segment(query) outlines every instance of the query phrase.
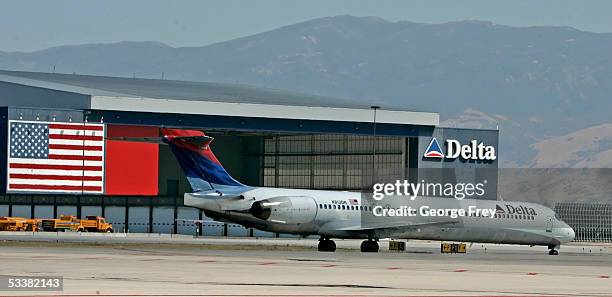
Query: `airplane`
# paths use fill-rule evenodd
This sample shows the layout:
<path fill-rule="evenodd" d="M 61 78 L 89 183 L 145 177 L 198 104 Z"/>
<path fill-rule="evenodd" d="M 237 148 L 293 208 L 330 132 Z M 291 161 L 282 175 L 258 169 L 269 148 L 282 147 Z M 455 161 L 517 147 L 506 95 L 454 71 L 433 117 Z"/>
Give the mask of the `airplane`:
<path fill-rule="evenodd" d="M 493 209 L 491 216 L 473 215 L 468 216 L 416 219 L 402 222 L 379 220 L 374 223 L 364 224 L 363 219 L 381 211 L 358 192 L 261 187 L 247 186 L 234 179 L 224 168 L 209 147 L 214 138 L 205 135 L 202 131 L 164 128 L 160 130 L 162 142 L 168 144 L 184 172 L 194 192 L 184 194 L 184 205 L 202 209 L 206 216 L 217 221 L 233 223 L 270 232 L 310 236 L 319 236 L 318 252 L 335 252 L 336 245 L 332 238 L 343 239 L 365 239 L 359 248 L 363 252 L 379 252 L 378 239 L 385 238 L 511 244 L 548 246 L 550 255 L 557 255 L 561 244 L 572 241 L 575 236 L 574 230 L 559 218 L 553 210 L 545 206 L 532 203 L 488 200 L 464 199 L 460 201 L 451 198 L 435 197 L 422 197 L 411 202 L 410 206 L 416 208 L 434 205 L 450 208 L 473 206 L 482 209 Z"/>

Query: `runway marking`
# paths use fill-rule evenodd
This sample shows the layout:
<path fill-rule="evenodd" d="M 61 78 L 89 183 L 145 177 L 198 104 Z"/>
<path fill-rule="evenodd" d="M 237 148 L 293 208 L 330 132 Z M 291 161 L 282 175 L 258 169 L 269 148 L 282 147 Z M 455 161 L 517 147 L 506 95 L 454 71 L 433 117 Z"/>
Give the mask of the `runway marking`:
<path fill-rule="evenodd" d="M 111 260 L 114 258 L 108 257 L 84 257 L 80 259 L 87 260 Z"/>
<path fill-rule="evenodd" d="M 386 297 L 398 296 L 396 295 L 374 295 L 370 294 L 360 295 L 352 294 L 348 295 L 344 294 L 329 294 L 321 295 L 301 294 L 297 295 L 277 294 L 90 294 L 78 294 L 47 295 L 20 295 L 23 296 L 50 297 L 73 297 L 77 296 L 90 297 L 95 297 L 99 296 L 104 297 L 116 297 L 120 296 L 133 297 L 144 297 L 148 296 L 153 297 L 177 297 L 181 296 L 190 297 L 210 297 L 214 296 L 229 297 L 236 297 L 240 296 L 251 297 L 261 297 L 265 296 L 278 297 L 321 297 L 325 296 L 346 297 L 352 296 L 359 297 L 373 296 Z M 558 294 L 548 295 L 528 294 L 526 295 L 399 295 L 405 297 L 484 297 L 482 296 L 491 297 L 554 297 L 575 296 L 577 295 Z"/>
<path fill-rule="evenodd" d="M 52 256 L 30 256 L 30 258 L 39 259 L 56 259 L 56 257 Z"/>

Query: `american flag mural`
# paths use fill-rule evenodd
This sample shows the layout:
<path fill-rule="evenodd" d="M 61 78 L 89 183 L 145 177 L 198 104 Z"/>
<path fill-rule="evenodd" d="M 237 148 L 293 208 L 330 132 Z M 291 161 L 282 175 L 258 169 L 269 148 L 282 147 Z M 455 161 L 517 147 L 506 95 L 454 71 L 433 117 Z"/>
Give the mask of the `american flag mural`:
<path fill-rule="evenodd" d="M 26 121 L 10 120 L 9 125 L 7 185 L 7 192 L 39 192 L 100 194 L 104 192 L 105 124 Z"/>

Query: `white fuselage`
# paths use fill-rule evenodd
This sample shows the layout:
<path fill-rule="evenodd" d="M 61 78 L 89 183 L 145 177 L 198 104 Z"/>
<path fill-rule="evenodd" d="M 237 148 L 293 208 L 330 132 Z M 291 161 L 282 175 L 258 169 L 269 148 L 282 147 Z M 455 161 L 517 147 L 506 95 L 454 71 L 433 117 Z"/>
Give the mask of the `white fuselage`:
<path fill-rule="evenodd" d="M 318 235 L 330 238 L 393 238 L 472 242 L 501 243 L 556 246 L 574 239 L 574 231 L 564 222 L 556 218 L 554 211 L 547 207 L 532 203 L 467 199 L 459 200 L 449 198 L 427 197 L 419 197 L 412 201 L 406 201 L 406 205 L 413 208 L 416 216 L 400 218 L 404 225 L 368 226 L 368 218 L 385 222 L 386 217 L 372 217 L 385 211 L 381 207 L 375 208 L 368 204 L 369 199 L 362 199 L 362 193 L 350 192 L 271 188 L 249 188 L 237 194 L 221 195 L 212 192 L 185 194 L 185 205 L 203 209 L 208 216 L 214 219 L 229 221 L 267 231 L 305 235 Z M 442 209 L 489 210 L 457 217 L 427 215 L 428 211 Z M 389 217 L 389 222 L 395 221 L 398 217 Z"/>

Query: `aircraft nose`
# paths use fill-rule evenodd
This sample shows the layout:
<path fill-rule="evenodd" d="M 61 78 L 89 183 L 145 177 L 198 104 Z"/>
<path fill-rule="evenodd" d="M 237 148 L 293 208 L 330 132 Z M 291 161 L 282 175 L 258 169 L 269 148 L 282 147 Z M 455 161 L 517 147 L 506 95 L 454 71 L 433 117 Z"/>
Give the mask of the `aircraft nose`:
<path fill-rule="evenodd" d="M 568 230 L 568 238 L 569 240 L 567 241 L 573 241 L 575 238 L 575 232 L 572 228 L 568 226 L 567 228 Z"/>
<path fill-rule="evenodd" d="M 575 238 L 575 231 L 567 223 L 563 222 L 564 227 L 562 229 L 562 236 L 564 239 L 564 241 L 569 242 L 574 240 Z"/>

